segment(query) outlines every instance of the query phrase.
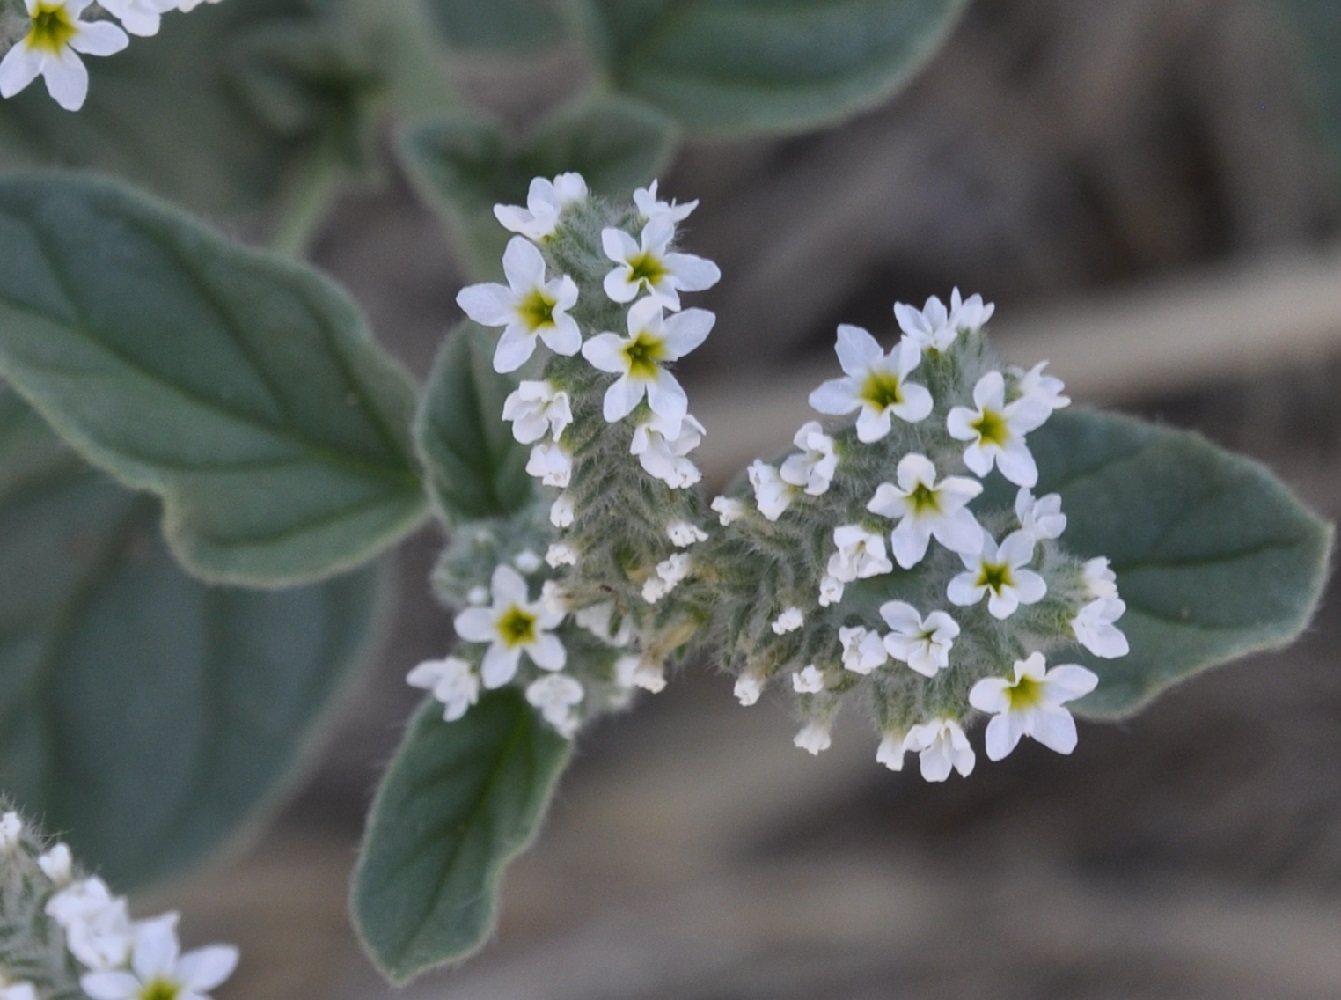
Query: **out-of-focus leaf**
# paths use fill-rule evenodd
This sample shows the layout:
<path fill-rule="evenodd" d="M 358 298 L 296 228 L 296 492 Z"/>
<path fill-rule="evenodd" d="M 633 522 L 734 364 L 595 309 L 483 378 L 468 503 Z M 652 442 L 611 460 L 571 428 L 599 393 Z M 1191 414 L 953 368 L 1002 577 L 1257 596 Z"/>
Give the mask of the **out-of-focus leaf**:
<path fill-rule="evenodd" d="M 555 0 L 427 0 L 428 6 L 440 31 L 451 47 L 464 50 L 524 51 L 552 45 L 562 38 L 564 31 L 563 19 Z"/>

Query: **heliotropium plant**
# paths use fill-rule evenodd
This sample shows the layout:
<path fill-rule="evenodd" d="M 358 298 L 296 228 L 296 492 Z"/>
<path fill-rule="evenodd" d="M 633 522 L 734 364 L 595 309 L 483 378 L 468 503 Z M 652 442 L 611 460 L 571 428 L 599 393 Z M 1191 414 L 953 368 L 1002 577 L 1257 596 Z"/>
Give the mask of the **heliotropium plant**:
<path fill-rule="evenodd" d="M 426 695 L 377 793 L 353 883 L 352 916 L 373 961 L 395 983 L 470 954 L 489 932 L 504 866 L 534 837 L 574 742 L 605 713 L 625 710 L 697 664 L 727 671 L 743 706 L 775 690 L 795 704 L 795 752 L 822 753 L 840 709 L 868 717 L 875 761 L 938 782 L 1009 754 L 1025 737 L 1067 754 L 1079 739 L 1075 718 L 1127 716 L 1168 685 L 1230 658 L 1290 641 L 1307 622 L 1324 579 L 1331 531 L 1262 468 L 1191 435 L 1074 407 L 1057 372 L 1001 365 L 986 339 L 994 308 L 977 294 L 896 306 L 884 329 L 839 326 L 834 376 L 816 387 L 789 452 L 754 461 L 715 497 L 694 458 L 705 434 L 673 365 L 721 330 L 693 296 L 731 278 L 681 243 L 681 224 L 703 205 L 669 196 L 654 179 L 682 134 L 797 131 L 835 120 L 886 96 L 935 48 L 963 6 L 958 0 L 764 0 L 712 5 L 675 0 L 519 0 L 487 5 L 441 0 L 0 0 L 0 160 L 118 172 L 218 216 L 270 207 L 276 249 L 299 251 L 337 174 L 367 168 L 376 110 L 386 103 L 402 116 L 398 151 L 421 194 L 442 215 L 478 282 L 458 291 L 467 320 L 448 335 L 422 388 L 381 348 L 343 290 L 291 256 L 244 246 L 125 183 L 50 169 L 0 175 L 0 512 L 0 786 L 13 805 L 0 808 L 0 1000 L 202 998 L 228 977 L 238 956 L 225 945 L 180 954 L 173 914 L 136 922 L 108 883 L 131 890 L 191 867 L 275 803 L 374 639 L 387 596 L 378 557 L 431 517 L 448 540 L 429 582 L 460 641 L 406 674 Z M 595 86 L 521 136 L 455 101 L 442 70 L 462 50 L 527 52 L 562 41 L 587 55 Z M 64 831 L 68 844 L 49 841 L 25 815 Z"/>

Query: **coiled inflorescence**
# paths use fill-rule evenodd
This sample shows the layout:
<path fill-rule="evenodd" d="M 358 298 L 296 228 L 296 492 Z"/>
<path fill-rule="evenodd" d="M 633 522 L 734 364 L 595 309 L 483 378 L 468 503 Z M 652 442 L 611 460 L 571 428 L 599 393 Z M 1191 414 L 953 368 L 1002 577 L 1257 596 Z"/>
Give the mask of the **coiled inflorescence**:
<path fill-rule="evenodd" d="M 527 471 L 541 482 L 542 500 L 504 525 L 476 524 L 459 529 L 436 574 L 438 591 L 457 613 L 461 655 L 419 665 L 409 682 L 435 690 L 449 720 L 460 717 L 485 689 L 515 683 L 557 731 L 570 736 L 592 715 L 626 703 L 632 688 L 661 689 L 666 663 L 681 656 L 691 641 L 711 636 L 722 652 L 742 703 L 751 705 L 776 676 L 795 693 L 804 723 L 796 744 L 819 753 L 842 701 L 864 702 L 883 737 L 876 757 L 897 770 L 909 749 L 920 754 L 923 775 L 935 781 L 973 766 L 964 724 L 974 713 L 990 713 L 986 750 L 995 760 L 1027 734 L 1063 753 L 1075 746 L 1075 726 L 1064 704 L 1093 690 L 1097 677 L 1077 664 L 1046 667 L 1046 657 L 1079 643 L 1101 658 L 1125 655 L 1127 642 L 1114 623 L 1125 610 L 1106 559 L 1078 560 L 1060 542 L 1066 523 L 1058 495 L 1033 496 L 1039 474 L 1026 437 L 1069 401 L 1041 364 L 1027 371 L 999 366 L 981 330 L 994 308 L 975 296 L 894 308 L 903 337 L 887 353 L 865 329 L 842 325 L 837 348 L 843 374 L 812 392 L 811 405 L 831 423 L 807 422 L 795 435 L 796 450 L 777 463 L 756 461 L 737 485 L 705 507 L 691 455 L 705 434 L 668 366 L 703 342 L 714 324 L 712 313 L 682 306 L 680 295 L 712 286 L 720 275 L 712 262 L 674 250 L 677 226 L 697 205 L 658 201 L 655 184 L 635 193 L 633 205 L 613 205 L 589 195 L 580 176 L 534 180 L 526 206 L 497 206 L 495 215 L 515 234 L 502 258 L 507 284 L 470 285 L 457 300 L 483 326 L 502 327 L 493 362 L 498 372 L 526 371 L 502 410 L 517 440 L 531 448 Z"/>

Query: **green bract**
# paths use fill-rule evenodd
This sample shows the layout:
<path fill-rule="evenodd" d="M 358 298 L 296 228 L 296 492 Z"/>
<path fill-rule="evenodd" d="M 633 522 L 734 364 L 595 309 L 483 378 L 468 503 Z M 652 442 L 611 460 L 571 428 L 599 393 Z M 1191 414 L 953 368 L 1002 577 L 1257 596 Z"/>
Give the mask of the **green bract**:
<path fill-rule="evenodd" d="M 527 846 L 538 826 L 569 752 L 569 743 L 540 721 L 517 689 L 489 691 L 461 721 L 444 723 L 439 704 L 430 701 L 419 710 L 374 802 L 353 887 L 352 912 L 364 944 L 381 970 L 394 982 L 403 983 L 427 968 L 466 957 L 480 945 L 492 925 L 497 891 L 504 864 Z"/>
<path fill-rule="evenodd" d="M 1083 556 L 1108 555 L 1128 609 L 1120 624 L 1132 648 L 1125 658 L 1106 661 L 1078 654 L 1101 678 L 1097 690 L 1077 706 L 1083 714 L 1114 716 L 1132 713 L 1162 689 L 1203 669 L 1258 650 L 1284 645 L 1299 635 L 1311 616 L 1326 577 L 1332 528 L 1304 507 L 1263 466 L 1215 447 L 1195 434 L 1159 428 L 1111 414 L 1061 412 L 1030 438 L 1041 469 L 1038 492 L 1060 492 L 1068 519 L 1066 544 Z"/>
<path fill-rule="evenodd" d="M 326 576 L 366 560 L 416 526 L 426 505 L 408 435 L 416 394 L 407 376 L 373 343 L 357 310 L 337 288 L 306 267 L 229 243 L 173 211 L 112 184 L 74 178 L 30 176 L 0 182 L 0 369 L 83 455 L 131 486 L 153 489 L 165 498 L 165 531 L 174 553 L 195 573 L 210 580 L 273 586 Z"/>
<path fill-rule="evenodd" d="M 152 497 L 125 491 L 81 461 L 8 391 L 0 395 L 0 789 L 67 837 L 77 853 L 115 883 L 129 888 L 157 880 L 197 862 L 270 804 L 297 764 L 355 665 L 366 656 L 374 630 L 383 575 L 371 569 L 302 589 L 259 593 L 204 585 L 183 574 L 157 539 L 158 504 Z"/>
<path fill-rule="evenodd" d="M 847 116 L 886 97 L 933 52 L 963 6 L 963 0 L 740 0 L 704 3 L 699 0 L 580 0 L 577 5 L 590 47 L 613 88 L 649 102 L 695 132 L 728 133 L 801 130 Z"/>

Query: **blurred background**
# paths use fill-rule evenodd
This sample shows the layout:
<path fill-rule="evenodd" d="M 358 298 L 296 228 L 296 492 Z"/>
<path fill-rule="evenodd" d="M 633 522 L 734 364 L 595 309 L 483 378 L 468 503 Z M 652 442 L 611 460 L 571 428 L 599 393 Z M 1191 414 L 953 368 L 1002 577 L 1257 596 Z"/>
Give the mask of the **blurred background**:
<path fill-rule="evenodd" d="M 509 871 L 495 938 L 462 968 L 424 977 L 400 995 L 413 1000 L 885 1000 L 889 998 L 1328 998 L 1341 997 L 1341 610 L 1330 596 L 1302 643 L 1197 677 L 1123 725 L 1082 724 L 1079 750 L 1067 760 L 1029 743 L 1007 760 L 936 787 L 880 767 L 863 723 L 837 728 L 834 748 L 815 759 L 791 746 L 794 725 L 780 696 L 744 711 L 709 662 L 584 735 L 538 844 Z M 851 321 L 893 339 L 892 302 L 978 291 L 997 305 L 993 339 L 1009 361 L 1050 360 L 1079 403 L 1110 406 L 1191 429 L 1262 460 L 1329 519 L 1341 512 L 1341 162 L 1330 155 L 1302 33 L 1266 0 L 977 0 L 918 79 L 891 101 L 839 126 L 793 138 L 691 144 L 662 179 L 663 193 L 700 202 L 683 243 L 723 267 L 722 285 L 695 301 L 719 314 L 715 334 L 682 368 L 695 410 L 709 428 L 703 457 L 716 487 L 752 456 L 784 445 L 806 416 L 806 392 L 833 373 L 834 324 Z M 227 997 L 347 999 L 392 996 L 355 946 L 343 906 L 364 812 L 418 694 L 403 683 L 406 670 L 450 647 L 450 621 L 423 584 L 442 537 L 428 528 L 401 550 L 401 600 L 377 666 L 347 700 L 338 732 L 314 752 L 303 789 L 274 825 L 203 873 L 142 903 L 183 909 L 188 941 L 235 940 L 244 961 Z M 440 225 L 393 172 L 379 188 L 346 194 L 318 232 L 312 258 L 354 291 L 378 335 L 421 379 L 457 310 L 453 297 L 467 280 Z M 458 85 L 519 128 L 580 82 L 580 62 L 560 50 L 533 61 L 472 59 L 457 68 Z"/>

